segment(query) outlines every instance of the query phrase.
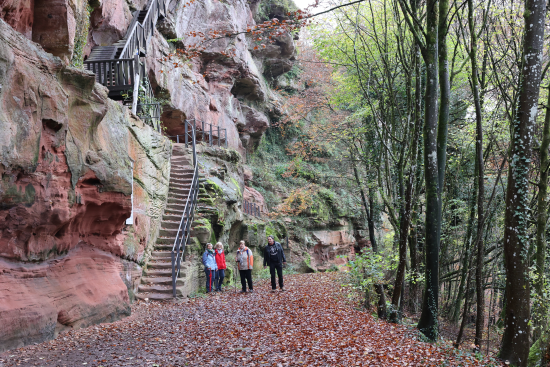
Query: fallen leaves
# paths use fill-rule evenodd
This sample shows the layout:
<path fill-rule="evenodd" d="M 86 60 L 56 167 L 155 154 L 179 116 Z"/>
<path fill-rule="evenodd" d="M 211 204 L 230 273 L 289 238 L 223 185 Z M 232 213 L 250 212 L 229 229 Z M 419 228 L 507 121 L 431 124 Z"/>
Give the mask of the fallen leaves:
<path fill-rule="evenodd" d="M 140 302 L 133 305 L 133 316 L 111 324 L 97 325 L 60 335 L 56 340 L 11 351 L 0 355 L 0 362 L 5 366 L 73 366 L 80 365 L 109 367 L 114 366 L 200 366 L 209 364 L 220 366 L 490 366 L 488 359 L 479 361 L 472 355 L 443 345 L 420 342 L 417 330 L 374 320 L 368 313 L 354 310 L 347 302 L 333 274 L 297 274 L 286 278 L 287 292 L 270 293 L 266 282 L 256 285 L 255 293 L 243 295 L 227 292 L 206 298 L 197 298 L 185 303 Z"/>

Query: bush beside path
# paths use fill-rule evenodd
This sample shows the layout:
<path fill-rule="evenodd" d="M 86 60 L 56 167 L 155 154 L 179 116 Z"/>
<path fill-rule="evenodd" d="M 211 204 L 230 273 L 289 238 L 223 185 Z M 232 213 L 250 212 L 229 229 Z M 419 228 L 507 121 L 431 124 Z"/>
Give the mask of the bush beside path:
<path fill-rule="evenodd" d="M 494 360 L 476 358 L 472 354 L 456 350 L 446 343 L 428 343 L 420 341 L 420 334 L 413 328 L 379 321 L 366 312 L 355 309 L 346 296 L 347 288 L 342 288 L 338 279 L 343 274 L 331 273 L 286 276 L 287 291 L 271 293 L 269 282 L 260 281 L 252 294 L 235 294 L 232 289 L 222 293 L 178 303 L 139 302 L 133 306 L 133 316 L 111 324 L 103 324 L 68 332 L 51 341 L 6 352 L 0 355 L 0 366 L 151 366 L 155 367 L 176 366 L 425 366 L 481 366 L 502 365 Z"/>

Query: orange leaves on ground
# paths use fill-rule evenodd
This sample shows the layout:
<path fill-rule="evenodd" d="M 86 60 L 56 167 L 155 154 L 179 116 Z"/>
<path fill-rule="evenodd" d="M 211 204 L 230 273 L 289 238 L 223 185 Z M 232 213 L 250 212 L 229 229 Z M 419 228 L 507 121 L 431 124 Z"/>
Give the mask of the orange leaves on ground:
<path fill-rule="evenodd" d="M 285 276 L 286 292 L 271 293 L 268 281 L 255 285 L 255 294 L 234 294 L 232 289 L 204 298 L 197 298 L 185 303 L 140 302 L 132 306 L 133 316 L 119 322 L 94 326 L 62 334 L 55 340 L 10 351 L 0 355 L 0 361 L 4 366 L 29 365 L 52 366 L 64 365 L 71 366 L 181 366 L 343 366 L 419 366 L 424 367 L 447 366 L 491 366 L 489 360 L 478 360 L 470 353 L 461 353 L 452 347 L 421 342 L 417 331 L 412 328 L 378 321 L 366 312 L 356 310 L 342 291 L 337 273 Z"/>

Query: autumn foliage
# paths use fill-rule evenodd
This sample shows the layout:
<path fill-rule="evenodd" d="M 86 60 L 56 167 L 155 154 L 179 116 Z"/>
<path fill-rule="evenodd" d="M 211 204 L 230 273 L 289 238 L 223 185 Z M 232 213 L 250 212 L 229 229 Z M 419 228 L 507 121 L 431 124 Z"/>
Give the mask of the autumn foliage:
<path fill-rule="evenodd" d="M 428 343 L 421 341 L 419 332 L 410 327 L 378 321 L 367 312 L 355 310 L 356 304 L 348 299 L 349 288 L 340 286 L 347 279 L 338 273 L 287 275 L 287 292 L 270 293 L 266 281 L 255 288 L 255 294 L 236 294 L 229 290 L 222 294 L 204 298 L 195 298 L 186 303 L 139 302 L 133 306 L 134 316 L 115 323 L 71 331 L 54 340 L 8 352 L 0 357 L 0 362 L 5 366 L 28 365 L 53 366 L 63 365 L 72 366 L 189 366 L 375 366 L 379 367 L 392 366 L 492 366 L 499 365 L 487 358 L 479 360 L 472 354 L 459 351 L 444 343 Z"/>

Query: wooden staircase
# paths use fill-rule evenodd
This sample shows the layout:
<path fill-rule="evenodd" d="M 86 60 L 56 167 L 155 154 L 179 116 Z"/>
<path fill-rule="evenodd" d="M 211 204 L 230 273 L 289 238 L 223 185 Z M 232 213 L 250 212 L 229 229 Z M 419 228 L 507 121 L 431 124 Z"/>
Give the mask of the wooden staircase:
<path fill-rule="evenodd" d="M 184 155 L 185 144 L 174 144 L 172 153 L 169 189 L 167 203 L 158 237 L 150 258 L 146 265 L 136 297 L 139 299 L 164 300 L 173 298 L 171 253 L 180 223 L 187 198 L 189 194 L 192 181 L 194 168 Z M 190 270 L 188 262 L 182 262 L 180 276 L 176 283 L 176 296 L 183 296 L 184 280 Z"/>

